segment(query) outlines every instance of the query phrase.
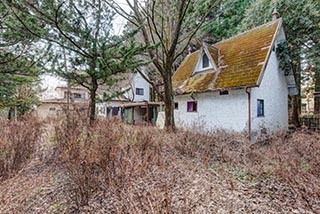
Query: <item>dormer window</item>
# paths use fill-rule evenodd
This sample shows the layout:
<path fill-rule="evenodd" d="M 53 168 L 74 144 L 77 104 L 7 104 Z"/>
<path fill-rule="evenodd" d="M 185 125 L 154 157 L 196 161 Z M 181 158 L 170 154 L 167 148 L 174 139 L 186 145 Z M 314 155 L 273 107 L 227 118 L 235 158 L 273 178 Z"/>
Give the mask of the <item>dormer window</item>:
<path fill-rule="evenodd" d="M 197 62 L 195 68 L 194 66 L 193 74 L 195 74 L 198 72 L 206 71 L 210 72 L 209 69 L 216 70 L 217 70 L 217 67 L 214 61 L 211 56 L 214 55 L 206 48 L 208 47 L 204 47 L 199 51 L 201 51 L 198 56 Z"/>
<path fill-rule="evenodd" d="M 202 60 L 202 68 L 206 68 L 209 67 L 209 59 L 207 55 L 205 54 L 207 53 L 203 53 Z"/>

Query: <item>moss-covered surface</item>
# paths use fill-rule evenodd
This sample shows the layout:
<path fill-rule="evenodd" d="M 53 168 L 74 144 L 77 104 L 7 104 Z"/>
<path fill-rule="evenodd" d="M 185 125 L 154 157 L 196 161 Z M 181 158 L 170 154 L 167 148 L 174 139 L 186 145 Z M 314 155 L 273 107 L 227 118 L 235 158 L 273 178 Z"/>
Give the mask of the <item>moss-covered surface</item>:
<path fill-rule="evenodd" d="M 175 91 L 178 89 L 184 92 L 197 91 L 206 91 L 210 85 L 214 88 L 229 88 L 241 86 L 257 85 L 262 71 L 267 59 L 269 51 L 272 46 L 273 39 L 277 31 L 278 26 L 281 21 L 277 20 L 263 25 L 228 39 L 215 44 L 214 47 L 207 47 L 208 51 L 217 65 L 220 64 L 221 72 L 209 72 L 192 75 L 193 71 L 198 59 L 200 51 L 197 51 L 187 56 L 184 61 L 174 74 L 173 79 Z M 220 63 L 219 62 L 218 50 L 220 50 Z M 215 74 L 218 74 L 217 78 L 213 78 Z"/>

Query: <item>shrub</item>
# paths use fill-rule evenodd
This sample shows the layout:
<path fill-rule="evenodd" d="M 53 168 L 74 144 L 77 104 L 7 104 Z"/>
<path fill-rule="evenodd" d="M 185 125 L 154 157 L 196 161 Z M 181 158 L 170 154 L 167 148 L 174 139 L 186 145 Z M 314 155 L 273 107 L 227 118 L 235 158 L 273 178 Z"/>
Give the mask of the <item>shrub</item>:
<path fill-rule="evenodd" d="M 0 180 L 7 178 L 11 176 L 18 170 L 22 168 L 25 163 L 29 160 L 36 150 L 36 146 L 39 141 L 41 137 L 42 131 L 42 123 L 36 118 L 31 116 L 27 116 L 22 118 L 17 122 L 11 121 L 0 121 L 0 126 Z"/>
<path fill-rule="evenodd" d="M 87 204 L 90 197 L 94 192 L 101 188 L 106 189 L 110 187 L 120 190 L 124 188 L 137 176 L 144 174 L 153 164 L 160 164 L 160 143 L 156 142 L 148 131 L 148 129 L 133 129 L 115 120 L 97 120 L 93 126 L 89 126 L 87 122 L 73 116 L 69 121 L 65 120 L 59 125 L 55 127 L 57 145 L 61 160 L 65 165 L 69 176 L 75 185 L 74 191 L 75 201 L 78 207 Z"/>

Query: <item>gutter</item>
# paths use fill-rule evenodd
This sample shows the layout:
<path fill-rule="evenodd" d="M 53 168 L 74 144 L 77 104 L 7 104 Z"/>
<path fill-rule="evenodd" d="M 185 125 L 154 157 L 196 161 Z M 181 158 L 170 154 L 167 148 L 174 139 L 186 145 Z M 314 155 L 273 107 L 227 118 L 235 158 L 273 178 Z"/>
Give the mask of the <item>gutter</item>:
<path fill-rule="evenodd" d="M 251 88 L 246 87 L 245 90 L 248 95 L 248 137 L 250 141 L 251 139 L 251 94 L 249 90 L 247 90 Z"/>
<path fill-rule="evenodd" d="M 208 89 L 200 91 L 190 91 L 186 92 L 179 89 L 175 90 L 175 91 L 174 95 L 176 96 L 183 95 L 187 95 L 191 93 L 191 92 L 200 94 L 205 93 L 212 92 L 229 91 L 245 89 L 250 88 L 259 87 L 259 85 L 248 85 L 246 86 L 238 86 L 226 88 L 222 88 Z M 180 90 L 180 92 L 177 92 L 177 90 Z"/>

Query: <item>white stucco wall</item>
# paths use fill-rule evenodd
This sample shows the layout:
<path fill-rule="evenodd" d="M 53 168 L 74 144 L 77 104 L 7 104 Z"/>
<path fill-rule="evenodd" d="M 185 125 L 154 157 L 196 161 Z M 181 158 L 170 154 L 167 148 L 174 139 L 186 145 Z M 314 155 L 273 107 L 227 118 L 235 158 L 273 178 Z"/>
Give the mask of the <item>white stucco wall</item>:
<path fill-rule="evenodd" d="M 251 123 L 253 137 L 262 128 L 266 128 L 267 131 L 276 131 L 288 128 L 288 90 L 285 77 L 283 71 L 279 71 L 278 61 L 275 52 L 273 51 L 270 56 L 269 61 L 263 76 L 260 86 L 257 88 L 252 88 L 251 93 L 251 110 L 252 125 Z M 257 99 L 264 99 L 264 116 L 260 117 L 257 116 Z"/>
<path fill-rule="evenodd" d="M 197 107 L 197 112 L 187 112 L 187 101 L 193 101 L 190 95 L 183 95 L 175 97 L 175 102 L 178 102 L 179 107 L 178 110 L 175 110 L 175 120 L 178 127 L 183 127 L 192 128 L 194 125 L 202 127 L 209 130 L 216 129 L 224 129 L 237 131 L 241 132 L 247 130 L 248 112 L 248 98 L 246 92 L 243 90 L 236 90 L 232 91 L 229 91 L 229 95 L 219 95 L 219 92 L 215 92 L 205 93 L 195 95 L 195 101 L 197 101 L 198 109 Z"/>
<path fill-rule="evenodd" d="M 131 89 L 129 90 L 128 91 L 125 96 L 127 97 L 134 102 L 145 101 L 150 101 L 150 86 L 148 82 L 138 73 L 135 73 L 133 76 L 131 82 L 130 80 L 130 85 Z M 143 88 L 144 93 L 142 94 L 144 95 L 137 95 L 136 92 L 136 88 Z"/>

